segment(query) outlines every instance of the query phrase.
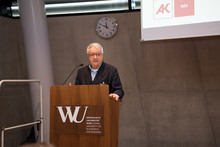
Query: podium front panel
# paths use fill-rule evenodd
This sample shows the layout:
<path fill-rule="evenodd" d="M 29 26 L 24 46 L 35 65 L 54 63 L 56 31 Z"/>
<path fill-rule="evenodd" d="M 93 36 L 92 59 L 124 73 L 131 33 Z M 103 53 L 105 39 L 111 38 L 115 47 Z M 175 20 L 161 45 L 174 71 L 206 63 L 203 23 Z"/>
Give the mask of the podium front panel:
<path fill-rule="evenodd" d="M 63 86 L 52 86 L 50 93 L 50 139 L 51 143 L 58 147 L 74 147 L 72 146 L 81 147 L 88 147 L 86 146 L 95 147 L 108 147 L 117 145 L 118 139 L 118 103 L 111 99 L 109 99 L 109 91 L 108 85 L 67 85 Z M 111 121 L 114 120 L 114 122 Z"/>

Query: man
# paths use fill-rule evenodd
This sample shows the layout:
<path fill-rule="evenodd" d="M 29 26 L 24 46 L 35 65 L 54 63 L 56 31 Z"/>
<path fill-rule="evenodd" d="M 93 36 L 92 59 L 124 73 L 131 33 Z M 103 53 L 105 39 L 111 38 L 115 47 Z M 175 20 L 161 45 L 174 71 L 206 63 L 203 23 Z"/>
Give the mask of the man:
<path fill-rule="evenodd" d="M 109 85 L 109 96 L 116 100 L 117 101 L 123 97 L 124 93 L 118 72 L 116 68 L 115 67 L 104 62 L 103 61 L 103 52 L 104 54 L 103 47 L 98 43 L 91 43 L 87 48 L 87 53 L 90 64 L 80 69 L 79 70 L 76 77 L 75 85 L 94 85 L 105 84 Z"/>

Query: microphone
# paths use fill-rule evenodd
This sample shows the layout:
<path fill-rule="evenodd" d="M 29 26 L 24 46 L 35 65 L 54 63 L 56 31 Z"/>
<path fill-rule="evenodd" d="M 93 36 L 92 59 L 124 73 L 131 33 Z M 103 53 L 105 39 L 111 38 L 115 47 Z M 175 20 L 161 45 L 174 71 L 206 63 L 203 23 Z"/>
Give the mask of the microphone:
<path fill-rule="evenodd" d="M 64 85 L 69 78 L 73 73 L 79 66 L 83 66 L 83 64 L 80 64 L 78 65 L 74 68 L 70 74 L 64 82 L 63 85 Z"/>

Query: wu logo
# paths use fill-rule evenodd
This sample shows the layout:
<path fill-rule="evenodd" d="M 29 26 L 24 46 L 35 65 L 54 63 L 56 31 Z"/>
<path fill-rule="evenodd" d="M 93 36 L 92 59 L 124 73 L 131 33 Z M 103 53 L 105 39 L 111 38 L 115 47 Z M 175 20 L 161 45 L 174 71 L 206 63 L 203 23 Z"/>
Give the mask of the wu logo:
<path fill-rule="evenodd" d="M 80 123 L 84 120 L 86 112 L 87 112 L 88 106 L 84 106 L 85 109 L 84 110 L 83 116 L 81 120 L 78 121 L 77 118 L 79 111 L 81 107 L 82 106 L 75 106 L 74 114 L 73 112 L 72 114 L 71 107 L 72 106 L 65 106 L 66 111 L 66 115 L 65 113 L 64 115 L 63 106 L 57 106 L 57 108 L 59 111 L 59 113 L 64 124 L 66 121 L 68 117 L 70 121 L 71 122 Z"/>

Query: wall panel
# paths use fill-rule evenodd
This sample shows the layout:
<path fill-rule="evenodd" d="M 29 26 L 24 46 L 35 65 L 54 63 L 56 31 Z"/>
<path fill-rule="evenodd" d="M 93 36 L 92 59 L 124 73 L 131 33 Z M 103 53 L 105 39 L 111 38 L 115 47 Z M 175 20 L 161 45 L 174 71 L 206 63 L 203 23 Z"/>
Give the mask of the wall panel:
<path fill-rule="evenodd" d="M 117 67 L 120 75 L 125 93 L 125 97 L 120 105 L 119 147 L 139 146 L 137 147 L 174 147 L 178 146 L 201 147 L 215 147 L 220 145 L 220 130 L 219 125 L 220 119 L 219 100 L 220 86 L 220 36 L 209 37 L 146 42 L 140 42 L 140 12 L 136 12 L 128 13 L 124 12 L 122 13 L 117 13 L 81 15 L 57 17 L 48 17 L 48 25 L 55 84 L 61 85 L 75 66 L 82 63 L 87 66 L 88 62 L 86 52 L 86 48 L 89 43 L 94 42 L 98 42 L 102 44 L 104 48 L 104 61 Z M 0 17 L 1 34 L 0 38 L 0 65 L 1 69 L 0 74 L 0 78 L 27 78 L 25 56 L 19 19 L 14 20 Z M 119 22 L 119 29 L 115 37 L 111 39 L 102 39 L 98 37 L 95 30 L 96 23 L 101 16 L 112 16 Z M 67 82 L 75 83 L 76 71 Z M 6 119 L 4 115 L 0 115 L 1 124 Z M 7 105 L 7 101 L 3 101 L 1 96 L 1 105 Z M 19 108 L 22 112 L 24 108 Z"/>

